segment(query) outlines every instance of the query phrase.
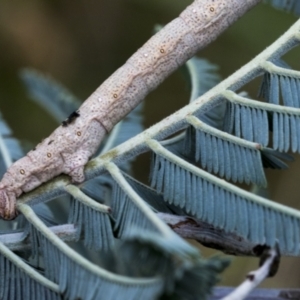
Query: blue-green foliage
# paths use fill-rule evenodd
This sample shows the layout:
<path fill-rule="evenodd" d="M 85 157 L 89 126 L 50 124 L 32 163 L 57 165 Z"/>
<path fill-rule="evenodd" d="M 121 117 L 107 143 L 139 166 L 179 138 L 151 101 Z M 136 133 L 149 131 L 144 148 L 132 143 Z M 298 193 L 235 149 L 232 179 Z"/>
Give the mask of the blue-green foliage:
<path fill-rule="evenodd" d="M 57 300 L 61 299 L 61 294 L 57 293 L 46 287 L 42 284 L 34 279 L 27 273 L 2 254 L 0 254 L 0 299 L 9 299 L 20 300 L 27 299 L 38 300 L 42 299 L 49 300 Z"/>
<path fill-rule="evenodd" d="M 189 74 L 191 85 L 191 91 L 190 102 L 195 100 L 206 92 L 212 88 L 222 80 L 217 72 L 218 67 L 207 60 L 194 57 L 186 63 Z M 217 106 L 210 110 L 204 113 L 202 113 L 200 119 L 207 124 L 213 127 L 218 129 L 222 129 L 224 121 L 224 116 L 226 109 L 226 103 L 222 102 Z"/>
<path fill-rule="evenodd" d="M 148 219 L 144 217 L 143 213 L 132 201 L 128 195 L 116 184 L 115 184 L 113 188 L 112 202 L 111 207 L 112 211 L 112 215 L 115 220 L 114 230 L 117 231 L 118 237 L 122 237 L 128 235 L 132 228 L 139 228 L 146 229 L 151 231 L 155 231 L 157 230 L 153 224 Z"/>
<path fill-rule="evenodd" d="M 155 190 L 144 184 L 136 180 L 127 174 L 123 173 L 126 179 L 134 190 L 138 193 L 142 199 L 146 201 L 154 211 L 159 212 L 168 213 L 177 215 L 181 215 L 184 214 L 183 210 L 176 206 L 167 204 L 164 200 L 163 195 Z"/>
<path fill-rule="evenodd" d="M 0 141 L 1 139 L 0 148 L 1 155 L 0 162 L 0 176 L 2 176 L 6 170 L 9 165 L 9 164 L 23 156 L 23 150 L 18 140 L 12 137 L 12 132 L 10 128 L 4 120 L 1 114 L 0 115 Z"/>
<path fill-rule="evenodd" d="M 183 149 L 187 153 L 194 153 L 194 157 L 197 162 L 200 162 L 201 166 L 207 170 L 208 172 L 218 174 L 218 175 L 234 182 L 244 182 L 248 184 L 253 183 L 262 186 L 266 186 L 266 181 L 260 151 L 252 146 L 252 148 L 235 143 L 232 141 L 223 139 L 219 136 L 209 134 L 200 130 L 196 130 L 193 128 L 188 128 L 185 137 L 185 141 Z"/>
<path fill-rule="evenodd" d="M 219 259 L 217 257 L 206 260 L 205 262 L 196 262 L 192 268 L 183 268 L 181 276 L 175 282 L 173 291 L 167 292 L 163 295 L 162 299 L 167 300 L 181 299 L 194 300 L 196 294 L 198 297 L 198 299 L 206 299 L 208 294 L 209 296 L 212 292 L 212 287 L 215 286 L 218 281 L 217 274 L 221 273 L 229 264 L 229 260 Z"/>
<path fill-rule="evenodd" d="M 300 142 L 299 135 L 300 121 L 300 117 L 291 115 L 278 113 L 273 113 L 273 122 L 272 126 L 273 132 L 273 148 L 282 152 L 286 152 L 290 150 L 290 147 L 293 152 L 300 152 Z"/>
<path fill-rule="evenodd" d="M 288 152 L 290 149 L 294 152 L 300 152 L 300 143 L 298 129 L 300 126 L 300 118 L 299 111 L 296 115 L 291 112 L 273 112 L 272 110 L 260 109 L 234 103 L 229 103 L 226 115 L 226 122 L 224 131 L 235 135 L 235 136 L 244 138 L 244 139 L 258 143 L 265 147 L 269 144 L 269 130 L 273 131 L 273 149 L 282 152 Z M 287 155 L 285 159 L 289 159 Z"/>
<path fill-rule="evenodd" d="M 108 194 L 109 195 L 111 191 L 111 187 L 113 183 L 111 177 L 107 176 L 100 176 L 91 180 L 84 182 L 81 187 L 81 191 L 83 192 L 91 198 L 96 201 L 103 204 L 105 203 L 105 199 L 109 198 Z"/>
<path fill-rule="evenodd" d="M 211 63 L 208 60 L 196 57 L 192 57 L 184 66 L 188 69 L 189 75 L 191 93 L 190 100 L 193 101 L 205 93 L 214 86 L 221 81 L 221 77 L 217 72 L 219 68 L 218 66 Z"/>
<path fill-rule="evenodd" d="M 216 108 L 197 116 L 207 127 L 188 124 L 184 137 L 179 136 L 176 142 L 164 141 L 167 154 L 154 154 L 151 176 L 152 189 L 123 173 L 125 180 L 137 195 L 133 196 L 119 182 L 105 175 L 82 185 L 81 189 L 96 201 L 111 206 L 111 216 L 73 199 L 68 221 L 74 224 L 77 230 L 75 240 L 83 239 L 85 246 L 94 250 L 119 251 L 115 266 L 115 272 L 128 276 L 127 281 L 117 280 L 104 269 L 100 273 L 87 267 L 82 260 L 76 259 L 70 254 L 54 242 L 55 236 L 40 230 L 38 225 L 30 222 L 28 226 L 32 250 L 32 256 L 43 260 L 41 265 L 46 278 L 58 284 L 61 293 L 65 298 L 99 299 L 105 295 L 105 299 L 136 299 L 153 299 L 161 295 L 172 298 L 194 299 L 195 294 L 203 300 L 217 281 L 217 276 L 229 263 L 217 258 L 207 261 L 201 260 L 197 251 L 174 234 L 166 233 L 157 224 L 161 224 L 151 212 L 164 212 L 191 215 L 229 233 L 233 232 L 258 245 L 274 246 L 278 243 L 283 254 L 300 255 L 300 219 L 295 211 L 274 207 L 268 202 L 243 191 L 208 173 L 214 173 L 228 180 L 241 183 L 267 185 L 263 167 L 269 167 L 282 169 L 287 166 L 280 159 L 290 159 L 287 155 L 279 153 L 291 150 L 300 152 L 300 123 L 298 113 L 274 111 L 274 107 L 258 108 L 253 100 L 252 105 L 240 104 L 224 99 Z M 32 97 L 41 105 L 47 108 L 59 122 L 79 107 L 79 101 L 64 88 L 52 80 L 34 71 L 24 71 L 22 75 Z M 285 106 L 300 107 L 299 81 L 296 77 L 266 72 L 260 93 L 271 103 L 279 105 L 281 96 Z M 191 102 L 217 83 L 219 79 L 214 73 L 216 68 L 205 61 L 193 58 L 188 64 L 192 85 Z M 117 126 L 98 153 L 108 150 L 141 131 L 139 108 L 130 117 Z M 18 268 L 13 269 L 11 260 L 0 258 L 0 269 L 10 273 L 0 284 L 4 291 L 4 299 L 8 298 L 6 285 L 15 290 L 19 289 L 18 282 L 10 279 L 20 277 Z M 150 213 L 143 210 L 137 198 L 141 198 L 148 203 Z M 134 275 L 139 278 L 152 277 L 149 282 L 130 281 Z M 120 249 L 115 247 L 114 235 L 122 240 Z M 273 132 L 273 149 L 269 148 L 269 131 Z M 286 9 L 295 9 L 297 5 L 291 0 L 292 6 L 280 6 Z M 199 163 L 207 172 L 195 167 L 192 163 Z M 40 289 L 35 280 L 31 285 L 35 289 Z M 276 62 L 282 68 L 288 68 L 282 62 Z M 174 157 L 185 158 L 177 163 Z"/>
<path fill-rule="evenodd" d="M 142 113 L 144 105 L 144 103 L 142 102 L 121 121 L 121 125 L 118 129 L 116 136 L 111 146 L 111 148 L 115 147 L 126 141 L 132 137 L 142 132 L 144 128 L 142 124 L 143 120 Z"/>
<path fill-rule="evenodd" d="M 116 263 L 116 266 L 121 265 L 124 273 L 131 275 L 133 265 L 138 267 L 144 264 L 144 270 L 154 266 L 163 266 L 163 262 L 169 266 L 168 276 L 165 277 L 164 292 L 176 294 L 175 290 L 177 286 L 182 285 L 180 292 L 191 296 L 191 289 L 204 296 L 216 281 L 216 276 L 227 264 L 218 259 L 213 260 L 201 267 L 192 265 L 186 266 L 183 259 L 182 272 L 178 269 L 180 257 L 193 252 L 198 258 L 198 252 L 175 235 L 170 239 L 161 238 L 154 223 L 146 218 L 140 209 L 121 188 L 110 178 L 106 176 L 101 176 L 82 185 L 81 190 L 97 201 L 103 203 L 107 202 L 107 196 L 112 188 L 112 197 L 108 202 L 112 209 L 111 221 L 108 215 L 95 210 L 73 199 L 68 220 L 76 226 L 76 240 L 83 238 L 85 246 L 92 249 L 113 250 L 113 234 L 111 226 L 111 222 L 115 223 L 113 230 L 117 236 L 123 239 L 127 246 L 135 244 L 136 252 L 126 251 L 132 256 L 125 269 L 125 262 Z M 162 287 L 160 282 L 152 288 L 137 285 L 133 288 L 129 286 L 120 286 L 115 283 L 107 284 L 104 279 L 90 273 L 68 257 L 60 252 L 52 243 L 33 227 L 31 226 L 32 255 L 37 257 L 41 249 L 44 260 L 46 277 L 60 285 L 61 292 L 72 299 L 77 297 L 92 298 L 105 291 L 106 299 L 116 298 L 121 294 L 128 299 L 150 298 Z M 24 71 L 23 78 L 33 98 L 44 107 L 48 107 L 57 120 L 63 119 L 68 114 L 77 108 L 76 98 L 60 85 L 46 77 L 33 71 Z M 114 129 L 105 146 L 100 148 L 98 153 L 116 146 L 142 130 L 140 113 L 141 105 Z M 181 212 L 177 207 L 165 205 L 160 195 L 124 174 L 126 178 L 137 193 L 143 197 L 156 211 Z M 203 276 L 203 283 L 201 290 L 197 289 L 199 283 L 193 287 L 189 284 L 184 282 L 185 278 L 181 274 L 196 274 L 194 279 L 199 279 L 198 272 L 193 272 L 197 269 Z M 145 246 L 145 230 L 149 230 L 148 238 L 155 232 L 155 237 L 150 244 L 156 249 L 154 258 L 149 243 Z M 141 256 L 141 264 L 131 263 L 137 260 L 139 253 L 143 253 L 142 248 L 148 253 L 148 260 Z M 194 60 L 198 65 L 198 73 L 201 69 L 200 64 L 205 69 L 210 69 L 210 65 L 204 61 Z M 166 275 L 162 269 L 155 268 L 156 275 Z M 143 277 L 143 271 L 141 267 L 140 270 L 136 270 L 132 273 Z M 220 268 L 216 268 L 214 273 L 212 265 L 221 263 Z M 73 277 L 83 278 L 81 282 L 74 282 Z M 139 228 L 140 232 L 133 235 L 133 228 Z M 176 254 L 178 260 L 175 265 L 172 257 Z M 203 86 L 211 86 L 210 79 Z M 166 260 L 167 252 L 171 257 Z M 57 262 L 54 266 L 50 260 Z M 204 92 L 203 88 L 196 93 Z M 211 81 L 217 79 L 213 75 Z M 208 268 L 208 273 L 204 270 Z M 178 274 L 174 278 L 173 274 Z M 125 242 L 129 239 L 130 243 Z"/>
<path fill-rule="evenodd" d="M 291 75 L 283 75 L 279 73 L 274 72 L 270 73 L 269 72 L 265 72 L 259 94 L 261 96 L 267 101 L 273 104 L 277 105 L 281 104 L 281 96 L 282 98 L 283 105 L 291 107 L 300 108 L 300 97 L 299 78 L 295 77 Z M 288 69 L 287 67 L 283 67 L 276 61 L 276 65 L 280 66 L 283 70 L 284 68 Z"/>
<path fill-rule="evenodd" d="M 29 69 L 24 69 L 20 74 L 23 81 L 26 87 L 31 98 L 35 102 L 51 114 L 59 123 L 63 121 L 68 116 L 73 112 L 77 110 L 80 105 L 80 101 L 73 95 L 64 87 L 50 77 L 43 74 L 35 70 Z"/>
<path fill-rule="evenodd" d="M 143 121 L 142 112 L 144 105 L 143 101 L 122 120 L 117 124 L 107 138 L 103 143 L 96 154 L 97 155 L 107 151 L 119 145 L 138 134 L 142 132 L 144 128 L 142 124 Z M 125 162 L 120 166 L 122 170 L 131 173 L 131 166 L 134 159 L 130 159 Z"/>
<path fill-rule="evenodd" d="M 88 248 L 91 249 L 108 251 L 113 247 L 114 239 L 109 215 L 106 213 L 100 212 L 86 205 L 75 199 L 72 199 L 68 222 L 75 225 L 77 230 L 76 235 L 77 235 L 76 242 L 83 236 L 84 245 Z"/>
<path fill-rule="evenodd" d="M 294 77 L 291 75 L 284 75 L 274 72 L 265 72 L 259 94 L 263 98 L 270 103 L 278 105 L 282 104 L 285 106 L 295 108 L 300 108 L 300 82 L 298 77 Z M 300 113 L 291 109 L 287 109 L 283 112 L 268 112 L 268 116 L 270 124 L 270 128 L 273 133 L 273 148 L 282 152 L 286 152 L 290 150 L 300 153 Z M 277 61 L 276 64 L 284 70 L 289 70 L 289 67 L 281 61 Z M 261 127 L 261 131 L 266 131 L 265 127 Z"/>
<path fill-rule="evenodd" d="M 234 103 L 227 103 L 227 108 L 225 118 L 224 131 L 247 140 L 258 143 L 265 147 L 268 145 L 269 139 L 269 124 L 267 111 Z"/>
<path fill-rule="evenodd" d="M 177 247 L 180 247 L 181 243 L 179 239 L 172 242 L 150 231 L 144 231 L 139 228 L 132 232 L 120 246 L 121 258 L 127 266 L 131 260 L 135 259 L 135 264 L 131 264 L 128 268 L 134 274 L 138 274 L 141 276 L 146 276 L 149 274 L 164 274 L 165 286 L 162 299 L 195 299 L 195 294 L 198 299 L 205 299 L 207 295 L 211 293 L 213 287 L 218 281 L 218 274 L 224 270 L 229 265 L 229 260 L 224 258 L 216 257 L 206 260 L 195 259 L 192 263 L 186 263 L 176 266 L 177 262 L 173 259 L 174 253 L 178 252 Z M 165 255 L 161 256 L 162 251 Z"/>
<path fill-rule="evenodd" d="M 201 172 L 204 176 L 194 174 L 187 170 L 182 166 L 178 165 L 159 155 L 155 155 L 153 165 L 151 186 L 159 192 L 163 193 L 165 201 L 180 207 L 187 213 L 192 215 L 199 219 L 217 227 L 223 229 L 227 232 L 234 232 L 246 239 L 256 244 L 274 246 L 279 239 L 281 252 L 287 254 L 299 255 L 300 251 L 299 245 L 300 235 L 300 219 L 255 202 L 225 185 L 223 186 L 205 177 L 205 173 Z"/>
<path fill-rule="evenodd" d="M 91 270 L 84 266 L 83 262 L 78 262 L 72 253 L 68 254 L 55 245 L 55 241 L 46 237 L 35 225 L 30 225 L 30 234 L 32 241 L 31 245 L 33 254 L 36 255 L 41 251 L 43 259 L 45 277 L 58 284 L 60 292 L 68 299 L 75 299 L 79 297 L 83 299 L 101 299 L 101 295 L 105 295 L 105 299 L 118 299 L 121 295 L 126 299 L 156 299 L 160 294 L 173 295 L 184 295 L 188 299 L 196 294 L 202 299 L 209 293 L 217 281 L 217 274 L 224 270 L 228 264 L 228 260 L 215 257 L 207 261 L 200 260 L 197 254 L 192 261 L 181 260 L 180 255 L 183 243 L 181 239 L 175 235 L 171 239 L 167 239 L 156 232 L 146 230 L 142 228 L 131 230 L 116 250 L 117 254 L 113 260 L 117 266 L 117 270 L 128 277 L 118 278 L 102 269 L 101 274 L 96 269 Z M 141 282 L 143 278 L 147 279 Z"/>
<path fill-rule="evenodd" d="M 297 0 L 263 0 L 267 3 L 269 3 L 278 9 L 282 9 L 287 11 L 292 12 L 298 15 L 300 14 L 300 2 Z"/>
<path fill-rule="evenodd" d="M 118 283 L 113 280 L 92 272 L 77 262 L 72 256 L 68 256 L 63 253 L 36 229 L 32 228 L 31 237 L 36 240 L 39 247 L 43 254 L 45 269 L 45 276 L 52 281 L 59 284 L 60 292 L 68 299 L 74 299 L 78 298 L 85 299 L 100 299 L 105 294 L 105 299 L 112 300 L 117 299 L 119 294 L 126 299 L 141 299 L 139 298 L 153 300 L 161 292 L 162 284 L 159 280 L 147 283 L 147 284 Z M 38 250 L 33 249 L 34 252 Z"/>

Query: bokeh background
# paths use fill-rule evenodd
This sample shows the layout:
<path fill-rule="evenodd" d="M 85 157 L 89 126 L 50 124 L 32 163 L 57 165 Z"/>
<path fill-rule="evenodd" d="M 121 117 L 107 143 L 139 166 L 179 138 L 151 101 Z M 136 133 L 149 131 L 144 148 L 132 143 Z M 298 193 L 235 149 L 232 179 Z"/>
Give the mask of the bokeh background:
<path fill-rule="evenodd" d="M 111 74 L 152 35 L 155 24 L 165 24 L 173 19 L 192 1 L 182 0 L 154 0 L 150 1 L 136 0 L 63 0 L 25 0 L 1 0 L 0 5 L 0 111 L 13 130 L 15 136 L 22 141 L 28 141 L 35 144 L 50 133 L 58 124 L 46 112 L 29 100 L 18 74 L 23 67 L 35 68 L 50 75 L 65 85 L 78 97 L 83 100 Z M 205 58 L 220 66 L 220 74 L 224 79 L 256 55 L 283 33 L 296 21 L 296 17 L 276 10 L 267 5 L 260 4 L 229 29 L 216 41 L 200 52 L 198 56 Z M 146 128 L 155 123 L 186 104 L 189 98 L 188 87 L 180 72 L 176 72 L 146 98 L 144 124 Z M 300 158 L 296 156 L 288 171 L 276 172 L 267 172 L 270 196 L 274 200 L 300 209 L 300 186 L 299 182 Z M 264 282 L 263 287 L 300 287 L 300 258 L 282 258 L 282 263 L 277 276 Z M 248 272 L 257 267 L 258 260 L 253 258 L 234 258 L 232 266 L 224 273 L 221 284 L 234 286 L 240 283 Z M 141 156 L 139 163 L 134 169 L 136 177 L 146 182 L 149 168 L 149 156 Z M 286 55 L 287 61 L 296 69 L 300 69 L 299 48 Z M 246 86 L 251 96 L 255 97 L 260 83 L 257 80 Z M 203 255 L 207 256 L 216 252 L 201 247 Z"/>

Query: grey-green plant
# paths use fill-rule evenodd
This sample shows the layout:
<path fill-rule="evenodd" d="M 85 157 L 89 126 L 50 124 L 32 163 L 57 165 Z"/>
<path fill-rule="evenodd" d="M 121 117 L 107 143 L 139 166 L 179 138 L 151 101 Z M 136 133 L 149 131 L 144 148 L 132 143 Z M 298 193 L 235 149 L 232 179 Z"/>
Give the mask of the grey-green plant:
<path fill-rule="evenodd" d="M 0 299 L 204 299 L 211 293 L 220 273 L 228 266 L 229 260 L 220 257 L 203 260 L 198 250 L 181 238 L 157 216 L 158 212 L 186 215 L 205 222 L 228 233 L 234 233 L 258 246 L 279 247 L 282 255 L 300 256 L 300 211 L 274 202 L 244 190 L 229 182 L 267 186 L 264 168 L 283 169 L 287 167 L 284 160 L 290 160 L 289 151 L 300 152 L 300 113 L 299 72 L 291 69 L 282 59 L 283 55 L 300 43 L 298 20 L 285 34 L 247 64 L 223 81 L 215 73 L 216 67 L 207 61 L 195 57 L 188 61 L 184 67 L 188 71 L 191 88 L 190 104 L 148 129 L 142 131 L 141 120 L 141 106 L 116 125 L 93 159 L 87 165 L 85 171 L 87 181 L 77 186 L 72 184 L 67 176 L 60 176 L 20 198 L 17 207 L 21 214 L 13 227 L 0 235 Z M 80 101 L 54 80 L 34 70 L 22 70 L 21 76 L 33 99 L 45 108 L 59 121 L 78 108 Z M 1 172 L 24 153 L 16 139 L 12 138 L 11 133 L 6 123 L 2 119 L 0 146 L 2 156 Z M 149 187 L 133 177 L 130 166 L 134 158 L 147 151 L 153 153 Z M 70 203 L 68 218 L 64 224 L 59 224 L 46 205 L 47 201 L 64 201 Z M 263 74 L 260 96 L 266 101 L 251 99 L 244 93 L 237 93 L 246 83 Z M 300 6 L 297 1 L 267 1 L 283 9 L 299 12 Z"/>

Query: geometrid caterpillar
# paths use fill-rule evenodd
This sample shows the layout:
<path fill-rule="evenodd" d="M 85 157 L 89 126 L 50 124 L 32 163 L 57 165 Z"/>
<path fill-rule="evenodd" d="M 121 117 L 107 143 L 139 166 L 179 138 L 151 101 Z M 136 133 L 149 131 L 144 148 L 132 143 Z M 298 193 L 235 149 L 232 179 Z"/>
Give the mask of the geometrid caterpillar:
<path fill-rule="evenodd" d="M 95 152 L 106 134 L 111 130 L 113 126 L 133 109 L 149 92 L 157 87 L 166 77 L 189 59 L 199 50 L 212 41 L 241 15 L 261 0 L 196 0 L 183 11 L 180 16 L 171 22 L 155 35 L 142 47 L 120 68 L 99 87 L 82 105 L 78 111 L 74 113 L 59 127 L 24 157 L 17 161 L 7 170 L 0 183 L 0 216 L 5 219 L 14 219 L 17 214 L 15 207 L 17 197 L 33 189 L 52 178 L 62 173 L 68 174 L 74 183 L 81 183 L 84 179 L 84 166 Z"/>

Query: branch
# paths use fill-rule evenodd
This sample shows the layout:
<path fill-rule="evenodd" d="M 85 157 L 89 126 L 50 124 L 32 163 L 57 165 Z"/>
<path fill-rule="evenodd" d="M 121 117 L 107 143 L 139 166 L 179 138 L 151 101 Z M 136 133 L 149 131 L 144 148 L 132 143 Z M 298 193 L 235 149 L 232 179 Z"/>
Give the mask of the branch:
<path fill-rule="evenodd" d="M 249 300 L 284 300 L 289 299 L 293 300 L 300 299 L 300 289 L 257 289 L 253 291 L 244 299 Z M 217 300 L 221 299 L 226 295 L 227 295 L 232 292 L 235 288 L 225 287 L 216 287 L 213 292 L 212 296 L 208 297 L 208 300 Z"/>
<path fill-rule="evenodd" d="M 246 280 L 239 286 L 235 289 L 228 295 L 221 300 L 240 300 L 244 299 L 260 284 L 268 277 L 271 277 L 275 275 L 277 271 L 279 266 L 280 258 L 279 250 L 276 246 L 276 249 L 266 249 L 261 257 L 260 265 L 261 265 L 259 269 L 255 271 L 250 272 L 247 276 Z"/>
<path fill-rule="evenodd" d="M 170 226 L 177 234 L 184 238 L 188 239 L 192 239 L 197 241 L 207 247 L 220 250 L 227 254 L 242 256 L 260 256 L 264 247 L 261 245 L 256 245 L 237 235 L 232 233 L 226 233 L 224 230 L 216 228 L 209 224 L 200 220 L 191 217 L 183 216 L 179 216 L 163 213 L 158 213 L 157 216 Z"/>
<path fill-rule="evenodd" d="M 12 251 L 25 251 L 29 249 L 31 249 L 31 243 L 30 238 L 25 238 L 24 240 L 24 233 L 23 231 L 21 232 L 9 233 L 0 235 L 0 243 L 4 244 L 4 245 Z M 77 240 L 77 228 L 72 224 L 64 224 L 66 225 L 61 225 L 49 227 L 50 230 L 58 237 L 63 241 L 66 242 L 73 242 Z"/>
<path fill-rule="evenodd" d="M 196 240 L 205 246 L 220 250 L 228 254 L 235 255 L 257 256 L 261 255 L 262 251 L 265 248 L 261 245 L 255 245 L 239 236 L 235 234 L 223 232 L 224 230 L 214 228 L 213 226 L 199 220 L 185 216 L 179 216 L 163 213 L 157 213 L 157 216 L 179 235 L 184 238 Z M 30 248 L 30 238 L 24 239 L 24 232 L 17 232 L 15 233 L 4 234 L 0 235 L 0 243 L 2 243 L 12 251 L 24 251 Z M 67 224 L 63 225 L 53 226 L 48 228 L 59 237 L 62 241 L 69 242 L 77 240 L 77 228 L 72 224 Z"/>

